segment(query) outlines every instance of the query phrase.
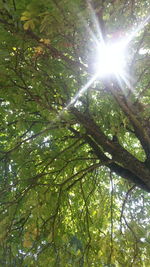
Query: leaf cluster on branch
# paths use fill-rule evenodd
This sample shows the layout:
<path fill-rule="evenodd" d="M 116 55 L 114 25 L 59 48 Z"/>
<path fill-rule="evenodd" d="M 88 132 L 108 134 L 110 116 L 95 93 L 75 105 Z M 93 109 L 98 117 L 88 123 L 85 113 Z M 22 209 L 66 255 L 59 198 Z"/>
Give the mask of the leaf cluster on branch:
<path fill-rule="evenodd" d="M 13 1 L 8 0 L 0 2 L 0 144 L 0 168 L 1 172 L 0 195 L 1 214 L 0 229 L 0 263 L 5 266 L 111 266 L 149 266 L 150 243 L 149 226 L 150 158 L 150 108 L 149 37 L 148 10 L 150 6 L 148 1 L 129 1 L 123 0 L 107 1 L 99 0 L 87 1 L 51 0 L 31 1 L 27 0 Z M 126 68 L 123 78 L 111 73 L 94 79 L 96 64 L 96 45 L 101 39 L 105 42 L 116 42 L 129 36 L 139 29 L 127 47 L 126 56 Z"/>

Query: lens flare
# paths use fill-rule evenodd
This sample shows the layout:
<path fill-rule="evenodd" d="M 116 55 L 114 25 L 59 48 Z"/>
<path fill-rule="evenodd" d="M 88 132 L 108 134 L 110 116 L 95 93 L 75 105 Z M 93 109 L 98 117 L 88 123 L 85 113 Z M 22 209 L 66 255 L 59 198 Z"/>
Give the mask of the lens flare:
<path fill-rule="evenodd" d="M 118 42 L 120 43 L 104 44 L 99 44 L 98 49 L 97 57 L 96 68 L 99 73 L 100 76 L 103 76 L 109 74 L 117 74 L 122 73 L 125 66 L 126 61 L 125 60 L 125 47 L 124 42 Z"/>
<path fill-rule="evenodd" d="M 126 70 L 127 61 L 126 63 L 127 48 L 130 43 L 148 23 L 150 19 L 150 15 L 143 20 L 135 29 L 131 31 L 126 33 L 126 37 L 117 42 L 112 42 L 105 43 L 101 29 L 96 15 L 89 1 L 87 0 L 89 5 L 89 10 L 91 14 L 92 20 L 96 28 L 96 35 L 89 26 L 89 23 L 85 22 L 84 18 L 82 18 L 84 26 L 88 29 L 90 39 L 94 41 L 96 47 L 95 58 L 95 74 L 91 77 L 89 79 L 86 84 L 79 88 L 77 93 L 73 96 L 69 103 L 63 109 L 58 115 L 59 119 L 67 109 L 68 111 L 70 107 L 76 105 L 78 100 L 90 87 L 96 80 L 108 75 L 115 75 L 122 88 L 122 81 L 124 81 L 127 86 L 132 89 L 130 82 L 127 76 Z"/>
<path fill-rule="evenodd" d="M 79 98 L 80 97 L 84 94 L 85 90 L 86 92 L 87 90 L 93 83 L 98 77 L 99 74 L 97 72 L 84 86 L 80 89 L 68 104 L 65 108 L 66 109 L 67 109 L 71 106 L 75 104 Z"/>

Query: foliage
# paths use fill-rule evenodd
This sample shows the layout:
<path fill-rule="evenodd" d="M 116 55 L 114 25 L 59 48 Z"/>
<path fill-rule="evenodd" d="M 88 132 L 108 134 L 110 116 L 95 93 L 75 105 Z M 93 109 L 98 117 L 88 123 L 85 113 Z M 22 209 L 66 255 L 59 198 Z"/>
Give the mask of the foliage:
<path fill-rule="evenodd" d="M 108 1 L 98 0 L 92 1 L 70 0 L 24 0 L 16 1 L 7 0 L 0 3 L 0 83 L 1 87 L 0 96 L 1 123 L 0 128 L 0 168 L 1 172 L 0 195 L 1 211 L 0 234 L 0 261 L 2 266 L 80 266 L 141 266 L 149 267 L 150 244 L 149 207 L 150 177 L 150 132 L 149 109 L 150 105 L 148 49 L 149 39 L 149 27 L 148 23 L 138 32 L 127 48 L 127 76 L 131 86 L 117 80 L 113 75 L 98 79 L 74 103 L 70 101 L 95 73 L 95 41 L 94 36 L 98 37 L 97 21 L 104 39 L 116 40 L 133 30 L 148 16 L 149 2 L 145 0 L 135 1 L 118 0 Z"/>

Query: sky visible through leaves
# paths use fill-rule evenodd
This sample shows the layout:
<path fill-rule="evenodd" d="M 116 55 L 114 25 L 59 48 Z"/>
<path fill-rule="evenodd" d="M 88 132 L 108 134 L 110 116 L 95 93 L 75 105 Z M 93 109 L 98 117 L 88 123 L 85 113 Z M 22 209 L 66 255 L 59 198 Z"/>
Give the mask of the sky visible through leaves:
<path fill-rule="evenodd" d="M 150 135 L 150 70 L 149 66 L 150 48 L 150 6 L 149 1 L 103 0 L 84 1 L 78 0 L 42 0 L 38 2 L 34 0 L 6 0 L 0 2 L 0 143 L 0 218 L 0 266 L 28 267 L 32 266 L 39 267 L 86 267 L 90 266 L 99 267 L 149 267 L 150 243 Z"/>

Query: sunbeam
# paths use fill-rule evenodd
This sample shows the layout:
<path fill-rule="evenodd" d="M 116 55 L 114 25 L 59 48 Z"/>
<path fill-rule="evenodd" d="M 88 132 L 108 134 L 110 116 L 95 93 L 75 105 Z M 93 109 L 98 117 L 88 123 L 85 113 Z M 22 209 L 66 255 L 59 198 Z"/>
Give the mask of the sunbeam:
<path fill-rule="evenodd" d="M 95 53 L 95 64 L 96 68 L 94 76 L 80 89 L 65 108 L 66 109 L 68 109 L 77 102 L 78 99 L 84 94 L 97 78 L 99 79 L 100 78 L 108 75 L 113 74 L 115 75 L 117 79 L 121 80 L 121 78 L 132 91 L 132 87 L 130 83 L 128 78 L 126 76 L 125 68 L 126 64 L 126 60 L 125 59 L 127 47 L 129 44 L 134 38 L 145 26 L 149 21 L 150 19 L 150 15 L 142 21 L 136 29 L 129 34 L 128 33 L 126 38 L 122 39 L 118 42 L 106 43 L 103 38 L 100 26 L 98 28 L 98 22 L 94 13 L 94 11 L 90 4 L 89 4 L 91 12 L 92 12 L 92 17 L 96 27 L 99 36 L 97 38 L 94 34 L 90 28 L 89 30 L 90 36 L 92 36 L 97 47 L 97 53 Z"/>
<path fill-rule="evenodd" d="M 95 13 L 95 11 L 92 6 L 91 3 L 92 2 L 88 0 L 87 2 L 90 13 L 89 15 L 90 15 L 94 26 L 96 29 L 96 37 L 95 35 L 92 31 L 91 29 L 88 28 L 88 32 L 90 30 L 90 32 L 96 44 L 98 44 L 100 41 L 103 45 L 104 43 L 104 37 L 102 33 L 102 30 L 99 24 L 98 19 Z"/>
<path fill-rule="evenodd" d="M 123 82 L 125 83 L 130 90 L 133 90 L 132 86 L 130 82 L 130 77 L 128 77 L 126 70 L 126 61 L 125 59 L 126 55 L 126 51 L 129 44 L 139 32 L 143 29 L 150 19 L 150 15 L 143 21 L 139 25 L 136 30 L 126 34 L 126 38 L 122 39 L 118 42 L 110 42 L 106 43 L 103 38 L 101 30 L 95 15 L 94 12 L 90 4 L 90 10 L 92 13 L 92 19 L 95 24 L 98 38 L 94 33 L 87 25 L 85 25 L 88 30 L 89 35 L 93 40 L 97 49 L 95 53 L 95 67 L 96 65 L 95 73 L 87 82 L 84 86 L 82 86 L 66 106 L 62 108 L 62 110 L 58 112 L 58 114 L 52 119 L 50 124 L 52 125 L 61 119 L 62 119 L 66 112 L 70 107 L 75 105 L 80 97 L 85 93 L 96 80 L 113 74 L 117 79 L 119 83 L 121 88 L 124 89 Z M 83 18 L 83 23 L 85 22 Z"/>
<path fill-rule="evenodd" d="M 80 96 L 82 96 L 85 91 L 87 91 L 87 90 L 93 83 L 97 78 L 99 75 L 98 71 L 84 86 L 80 89 L 68 104 L 65 108 L 65 109 L 69 109 L 70 106 L 74 105 Z"/>
<path fill-rule="evenodd" d="M 118 73 L 116 73 L 116 77 L 119 83 L 121 88 L 124 89 L 122 82 L 122 80 L 133 93 L 134 89 L 131 82 L 131 78 L 129 74 L 127 73 L 125 69 L 122 71 L 118 71 Z M 146 18 L 145 18 L 143 22 L 141 22 L 139 26 L 133 31 L 129 34 L 126 35 L 128 36 L 124 39 L 123 44 L 124 42 L 124 46 L 126 49 L 129 44 L 134 38 L 146 25 L 149 21 L 150 19 L 150 15 Z"/>
<path fill-rule="evenodd" d="M 130 33 L 129 33 L 127 38 L 125 40 L 125 45 L 127 46 L 134 38 L 146 25 L 149 21 L 150 19 L 150 15 L 148 16 L 137 26 L 135 30 L 134 30 Z"/>
<path fill-rule="evenodd" d="M 134 91 L 134 89 L 132 83 L 130 82 L 131 80 L 131 78 L 127 76 L 127 74 L 125 71 L 122 75 L 121 72 L 117 77 L 118 81 L 120 81 L 121 86 L 123 89 L 123 86 L 121 82 L 121 81 L 125 81 L 123 82 L 127 85 L 128 89 L 132 91 L 133 93 Z"/>

